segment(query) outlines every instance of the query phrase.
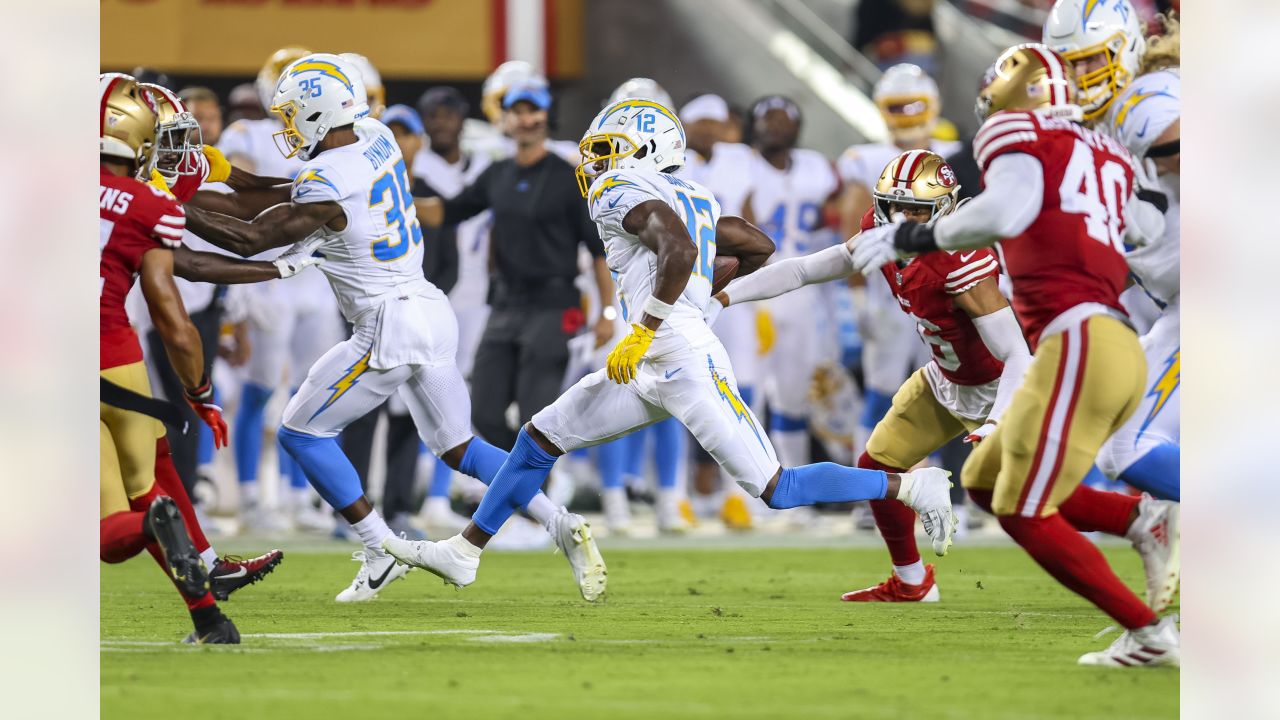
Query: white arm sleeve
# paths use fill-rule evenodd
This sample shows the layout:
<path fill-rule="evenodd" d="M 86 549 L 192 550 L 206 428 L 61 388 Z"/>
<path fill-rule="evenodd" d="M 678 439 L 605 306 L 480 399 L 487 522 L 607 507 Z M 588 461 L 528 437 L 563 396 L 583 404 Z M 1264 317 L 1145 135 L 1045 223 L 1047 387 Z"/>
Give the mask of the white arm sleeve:
<path fill-rule="evenodd" d="M 846 244 L 842 243 L 809 255 L 783 260 L 766 266 L 749 275 L 733 280 L 723 291 L 728 295 L 730 305 L 772 298 L 806 285 L 831 281 L 849 276 L 854 270 Z"/>
<path fill-rule="evenodd" d="M 1140 247 L 1158 242 L 1164 236 L 1165 226 L 1165 216 L 1155 205 L 1139 199 L 1135 191 L 1125 206 L 1125 221 L 1126 225 L 1125 240 L 1132 245 Z"/>
<path fill-rule="evenodd" d="M 1027 229 L 1040 213 L 1044 192 L 1043 169 L 1038 159 L 1025 153 L 1011 152 L 996 158 L 990 163 L 984 175 L 985 190 L 953 213 L 938 219 L 934 229 L 934 236 L 940 249 L 947 250 L 986 247 L 1004 239 L 1015 237 Z"/>
<path fill-rule="evenodd" d="M 1000 310 L 983 316 L 971 318 L 986 346 L 995 357 L 1004 363 L 992 408 L 988 416 L 988 423 L 997 421 L 1009 405 L 1031 361 L 1031 356 L 1020 327 L 1011 307 L 1006 306 Z"/>

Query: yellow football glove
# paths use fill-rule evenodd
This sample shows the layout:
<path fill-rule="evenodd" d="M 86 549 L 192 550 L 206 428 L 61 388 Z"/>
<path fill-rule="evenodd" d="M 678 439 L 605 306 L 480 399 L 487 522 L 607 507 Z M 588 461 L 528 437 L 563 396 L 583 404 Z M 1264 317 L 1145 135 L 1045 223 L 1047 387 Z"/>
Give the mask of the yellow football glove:
<path fill-rule="evenodd" d="M 655 331 L 634 322 L 631 326 L 631 332 L 614 347 L 608 356 L 606 363 L 607 374 L 610 379 L 621 384 L 626 384 L 636 377 L 638 363 L 650 346 L 655 336 Z"/>
<path fill-rule="evenodd" d="M 209 170 L 207 182 L 224 182 L 229 178 L 231 171 L 231 165 L 222 152 L 215 147 L 207 145 L 203 145 L 203 153 L 209 165 Z"/>
<path fill-rule="evenodd" d="M 768 354 L 776 342 L 776 329 L 771 315 L 768 311 L 761 309 L 756 311 L 755 322 L 758 344 L 758 355 L 762 356 Z"/>
<path fill-rule="evenodd" d="M 147 184 L 148 184 L 164 192 L 169 195 L 172 195 L 172 192 L 163 176 L 156 169 L 152 169 L 150 179 Z"/>

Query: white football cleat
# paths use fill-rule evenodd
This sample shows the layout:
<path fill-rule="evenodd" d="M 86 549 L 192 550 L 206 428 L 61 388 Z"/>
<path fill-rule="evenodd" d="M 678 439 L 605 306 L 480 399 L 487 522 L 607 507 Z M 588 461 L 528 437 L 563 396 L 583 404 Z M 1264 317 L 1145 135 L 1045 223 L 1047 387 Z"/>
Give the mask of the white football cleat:
<path fill-rule="evenodd" d="M 350 586 L 339 593 L 334 599 L 338 602 L 362 602 L 374 599 L 385 586 L 405 576 L 410 568 L 405 565 L 396 562 L 395 558 L 385 554 L 373 555 L 366 551 L 357 551 L 352 553 L 352 559 L 362 564 Z"/>
<path fill-rule="evenodd" d="M 1180 573 L 1180 504 L 1175 502 L 1158 500 L 1144 493 L 1138 505 L 1138 516 L 1126 534 L 1141 557 L 1146 577 L 1148 605 L 1158 614 L 1169 606 L 1178 588 Z"/>
<path fill-rule="evenodd" d="M 476 580 L 481 551 L 460 535 L 455 535 L 443 541 L 412 541 L 392 536 L 383 540 L 382 547 L 394 558 L 412 567 L 422 568 L 441 578 L 447 583 L 460 588 L 468 586 Z"/>
<path fill-rule="evenodd" d="M 687 532 L 691 529 L 691 525 L 682 512 L 681 507 L 681 498 L 671 491 L 660 491 L 655 502 L 655 513 L 658 532 L 662 534 L 681 534 Z"/>
<path fill-rule="evenodd" d="M 448 498 L 444 497 L 432 497 L 427 499 L 419 516 L 420 521 L 428 530 L 438 532 L 442 534 L 455 534 L 461 532 L 469 522 L 468 518 L 464 517 L 453 511 Z"/>
<path fill-rule="evenodd" d="M 1109 667 L 1133 667 L 1180 666 L 1180 635 L 1174 614 L 1163 618 L 1155 625 L 1125 632 L 1105 650 L 1085 654 L 1079 658 L 1078 664 Z"/>
<path fill-rule="evenodd" d="M 934 552 L 938 556 L 945 556 L 953 541 L 957 523 L 950 499 L 950 472 L 937 467 L 926 467 L 915 471 L 902 474 L 904 478 L 910 477 L 910 485 L 906 498 L 898 498 L 918 513 L 925 530 L 931 538 Z"/>
<path fill-rule="evenodd" d="M 579 515 L 571 513 L 563 509 L 551 521 L 549 529 L 559 550 L 563 553 L 569 562 L 583 599 L 593 603 L 605 594 L 607 583 L 607 570 L 602 556 L 592 536 L 589 524 Z"/>
<path fill-rule="evenodd" d="M 602 491 L 601 498 L 605 526 L 610 534 L 626 535 L 629 531 L 631 523 L 630 503 L 628 499 L 624 488 L 607 488 Z"/>

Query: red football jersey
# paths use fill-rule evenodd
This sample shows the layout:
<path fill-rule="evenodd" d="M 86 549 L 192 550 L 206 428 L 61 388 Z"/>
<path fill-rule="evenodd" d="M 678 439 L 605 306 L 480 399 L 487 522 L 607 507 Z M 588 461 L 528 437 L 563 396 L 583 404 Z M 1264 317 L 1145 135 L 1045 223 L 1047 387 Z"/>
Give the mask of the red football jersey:
<path fill-rule="evenodd" d="M 201 153 L 197 158 L 197 163 L 200 171 L 189 175 L 181 175 L 170 189 L 180 203 L 189 202 L 197 190 L 204 184 L 210 170 L 207 159 Z"/>
<path fill-rule="evenodd" d="M 1041 117 L 1029 112 L 999 112 L 989 118 L 974 138 L 974 155 L 983 173 L 994 159 L 1007 153 L 1025 153 L 1038 159 L 1044 170 L 1044 195 L 1040 214 L 1021 235 L 1001 242 L 1004 267 L 1013 282 L 1013 305 L 1032 349 L 1036 348 L 1041 332 L 1055 317 L 1081 303 L 1097 303 L 1124 313 L 1119 299 L 1129 271 L 1123 254 L 1124 232 L 1124 209 L 1134 189 L 1134 161 L 1130 153 L 1111 138 L 1068 121 Z"/>
<path fill-rule="evenodd" d="M 984 384 L 999 379 L 1004 364 L 990 352 L 969 315 L 954 304 L 953 297 L 968 290 L 981 280 L 998 277 L 999 265 L 993 250 L 980 249 L 963 252 L 934 252 L 922 254 L 901 267 L 896 263 L 885 264 L 881 270 L 901 309 L 916 319 L 918 332 L 933 354 L 933 359 L 945 378 L 958 385 L 971 386 Z M 874 212 L 870 209 L 862 220 L 862 230 L 874 227 Z"/>
<path fill-rule="evenodd" d="M 182 206 L 167 194 L 133 178 L 116 176 L 103 168 L 100 174 L 100 370 L 140 361 L 143 357 L 140 345 L 125 311 L 125 300 L 140 269 L 143 255 L 150 250 L 158 248 L 174 248 L 179 245 L 185 226 L 185 216 Z"/>

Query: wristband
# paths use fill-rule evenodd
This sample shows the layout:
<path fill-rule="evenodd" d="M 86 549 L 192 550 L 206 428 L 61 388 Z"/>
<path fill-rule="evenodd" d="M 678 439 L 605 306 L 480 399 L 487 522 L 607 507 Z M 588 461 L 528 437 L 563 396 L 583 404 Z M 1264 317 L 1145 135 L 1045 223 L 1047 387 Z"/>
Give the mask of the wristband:
<path fill-rule="evenodd" d="M 617 311 L 612 305 L 608 305 L 603 308 L 602 313 L 603 319 L 611 321 L 615 320 L 617 316 Z"/>
<path fill-rule="evenodd" d="M 212 384 L 207 373 L 206 373 L 196 388 L 184 388 L 184 393 L 189 400 L 196 402 L 206 402 L 212 399 Z"/>
<path fill-rule="evenodd" d="M 911 221 L 907 221 L 901 224 L 895 234 L 894 246 L 901 254 L 912 255 L 935 251 L 939 249 L 934 236 L 932 227 Z"/>
<path fill-rule="evenodd" d="M 660 320 L 665 321 L 674 309 L 674 305 L 666 303 L 658 299 L 654 296 L 650 295 L 643 307 L 643 312 L 651 316 Z"/>

